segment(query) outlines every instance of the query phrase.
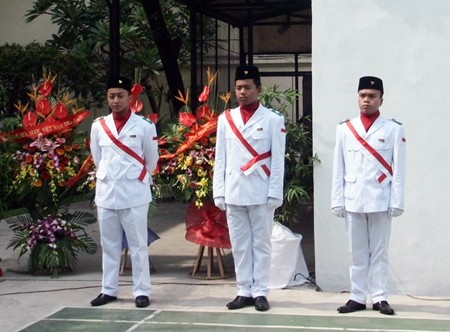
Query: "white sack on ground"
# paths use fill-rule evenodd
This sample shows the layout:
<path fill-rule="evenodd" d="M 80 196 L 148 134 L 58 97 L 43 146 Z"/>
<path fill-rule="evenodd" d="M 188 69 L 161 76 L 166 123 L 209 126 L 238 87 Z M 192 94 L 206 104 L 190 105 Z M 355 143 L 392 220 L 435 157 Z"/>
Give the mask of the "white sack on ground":
<path fill-rule="evenodd" d="M 272 248 L 269 288 L 273 289 L 277 289 L 304 284 L 309 276 L 307 267 L 301 246 L 302 235 L 294 233 L 289 229 L 278 222 L 274 222 L 274 224 L 271 238 Z"/>

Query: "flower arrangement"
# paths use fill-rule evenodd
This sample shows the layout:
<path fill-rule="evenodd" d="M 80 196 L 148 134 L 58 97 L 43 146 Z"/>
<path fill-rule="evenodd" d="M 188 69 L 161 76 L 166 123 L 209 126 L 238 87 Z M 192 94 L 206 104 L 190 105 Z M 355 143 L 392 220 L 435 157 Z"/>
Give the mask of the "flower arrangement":
<path fill-rule="evenodd" d="M 74 190 L 80 190 L 78 184 L 80 179 L 90 174 L 93 169 L 93 163 L 88 150 L 87 134 L 76 131 L 77 126 L 89 115 L 89 111 L 78 106 L 69 89 L 60 86 L 56 89 L 56 75 L 46 75 L 44 70 L 43 78 L 31 86 L 28 95 L 30 99 L 26 104 L 19 103 L 15 105 L 19 113 L 20 126 L 12 131 L 0 133 L 0 144 L 7 146 L 6 152 L 13 161 L 13 181 L 6 193 L 7 197 L 14 199 L 27 209 L 28 214 L 11 218 L 7 221 L 16 235 L 8 246 L 19 251 L 19 258 L 30 251 L 29 270 L 34 273 L 51 273 L 55 275 L 62 271 L 72 270 L 77 259 L 77 254 L 81 251 L 94 254 L 96 246 L 84 230 L 84 226 L 95 223 L 95 215 L 85 212 L 68 213 L 66 206 Z"/>
<path fill-rule="evenodd" d="M 71 181 L 80 171 L 92 168 L 92 161 L 89 157 L 87 135 L 75 132 L 75 129 L 90 113 L 82 107 L 78 107 L 75 99 L 71 98 L 69 91 L 55 91 L 54 84 L 57 76 L 49 74 L 42 79 L 39 83 L 32 86 L 29 94 L 30 100 L 27 104 L 18 103 L 16 107 L 20 113 L 22 127 L 13 131 L 0 134 L 0 143 L 12 143 L 16 150 L 13 154 L 14 159 L 17 163 L 17 171 L 13 176 L 14 180 L 8 194 L 15 195 L 17 199 L 27 207 L 31 214 L 40 215 L 53 214 L 57 212 L 62 203 L 63 195 L 71 186 Z"/>
<path fill-rule="evenodd" d="M 179 114 L 178 122 L 166 126 L 159 141 L 160 151 L 160 157 L 158 167 L 155 173 L 155 184 L 157 191 L 164 185 L 169 185 L 176 198 L 186 201 L 194 201 L 197 207 L 202 207 L 205 200 L 210 199 L 210 194 L 212 190 L 212 179 L 215 155 L 215 144 L 218 114 L 217 108 L 221 100 L 225 111 L 232 93 L 218 94 L 216 87 L 218 72 L 213 74 L 208 67 L 207 74 L 208 83 L 204 88 L 198 99 L 201 104 L 194 115 L 189 106 L 189 91 L 184 95 L 179 91 L 178 99 L 183 103 L 184 107 Z"/>
<path fill-rule="evenodd" d="M 96 253 L 97 247 L 93 240 L 88 236 L 83 227 L 95 222 L 95 218 L 92 214 L 84 212 L 77 211 L 72 214 L 53 216 L 49 215 L 41 219 L 33 220 L 28 214 L 7 220 L 16 234 L 10 243 L 8 247 L 13 247 L 14 250 L 19 250 L 19 258 L 29 251 L 31 252 L 29 259 L 29 270 L 32 272 L 43 272 L 55 275 L 65 270 L 72 270 L 77 260 L 77 254 L 81 251 L 91 254 Z"/>

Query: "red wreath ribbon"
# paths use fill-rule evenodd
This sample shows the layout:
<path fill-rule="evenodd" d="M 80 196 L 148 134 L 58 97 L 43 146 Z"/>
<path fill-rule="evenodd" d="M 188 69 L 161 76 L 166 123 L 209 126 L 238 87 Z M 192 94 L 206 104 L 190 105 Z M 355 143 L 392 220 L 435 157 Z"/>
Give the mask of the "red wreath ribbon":
<path fill-rule="evenodd" d="M 25 138 L 36 139 L 41 132 L 45 136 L 57 133 L 63 133 L 76 126 L 82 122 L 85 118 L 89 116 L 90 112 L 88 111 L 83 111 L 68 117 L 63 120 L 57 120 L 47 121 L 31 127 L 17 129 L 9 132 L 0 133 L 0 143 L 12 140 L 16 141 Z"/>
<path fill-rule="evenodd" d="M 205 137 L 209 136 L 217 131 L 217 118 L 215 118 L 210 120 L 202 126 L 196 131 L 188 137 L 184 143 L 180 145 L 176 152 L 160 156 L 160 160 L 166 160 L 171 159 L 182 153 L 188 149 L 198 141 Z"/>

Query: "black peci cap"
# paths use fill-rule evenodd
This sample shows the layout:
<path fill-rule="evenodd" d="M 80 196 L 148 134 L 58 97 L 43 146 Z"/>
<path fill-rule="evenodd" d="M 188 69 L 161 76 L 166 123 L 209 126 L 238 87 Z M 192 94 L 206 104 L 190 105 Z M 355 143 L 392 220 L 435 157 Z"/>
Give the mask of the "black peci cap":
<path fill-rule="evenodd" d="M 256 66 L 244 65 L 236 68 L 236 70 L 235 81 L 240 80 L 251 79 L 260 80 L 259 70 Z"/>
<path fill-rule="evenodd" d="M 363 89 L 372 89 L 379 90 L 383 95 L 384 91 L 383 86 L 383 81 L 379 78 L 372 76 L 365 76 L 360 78 L 358 87 L 358 91 L 362 90 Z"/>
<path fill-rule="evenodd" d="M 132 85 L 131 80 L 125 77 L 121 76 L 111 76 L 108 78 L 107 85 L 107 90 L 111 88 L 121 88 L 126 90 L 131 93 Z"/>

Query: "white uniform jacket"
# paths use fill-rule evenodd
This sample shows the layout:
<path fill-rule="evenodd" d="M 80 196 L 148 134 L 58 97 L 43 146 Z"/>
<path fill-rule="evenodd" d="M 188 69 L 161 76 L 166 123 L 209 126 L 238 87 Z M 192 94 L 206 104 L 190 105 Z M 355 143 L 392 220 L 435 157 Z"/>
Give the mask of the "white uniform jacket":
<path fill-rule="evenodd" d="M 147 204 L 152 200 L 150 185 L 152 183 L 151 176 L 156 167 L 159 156 L 158 151 L 156 126 L 149 120 L 132 113 L 130 117 L 118 135 L 112 114 L 104 117 L 107 125 L 116 138 L 144 159 L 148 175 L 143 182 L 139 178 L 143 167 L 136 163 L 133 158 L 118 148 L 110 139 L 102 127 L 99 120 L 94 121 L 91 130 L 91 151 L 97 170 L 96 176 L 97 180 L 95 201 L 98 207 L 113 209 L 125 209 Z"/>
<path fill-rule="evenodd" d="M 403 126 L 394 120 L 378 117 L 372 125 L 367 133 L 359 117 L 350 121 L 358 134 L 381 155 L 392 168 L 392 175 L 369 153 L 355 137 L 345 122 L 338 125 L 336 132 L 336 143 L 334 152 L 331 207 L 344 207 L 348 212 L 365 213 L 387 211 L 389 207 L 404 210 L 405 151 L 406 140 Z M 380 177 L 384 173 L 387 177 L 381 182 Z"/>
<path fill-rule="evenodd" d="M 271 156 L 263 160 L 244 174 L 241 168 L 249 163 L 254 157 L 242 143 L 232 130 L 224 113 L 219 116 L 217 133 L 213 185 L 213 198 L 224 197 L 226 204 L 239 205 L 255 205 L 266 204 L 269 196 L 283 201 L 283 190 L 285 147 L 286 132 L 284 122 L 284 116 L 280 113 L 260 105 L 245 125 L 239 107 L 230 110 L 233 121 L 245 139 L 258 154 L 262 154 L 271 151 Z M 263 165 L 267 166 L 270 171 L 270 177 L 263 171 Z"/>

